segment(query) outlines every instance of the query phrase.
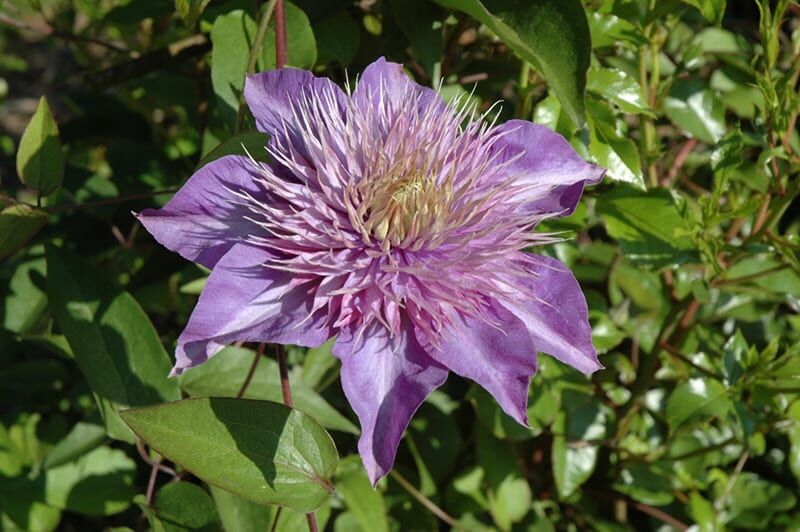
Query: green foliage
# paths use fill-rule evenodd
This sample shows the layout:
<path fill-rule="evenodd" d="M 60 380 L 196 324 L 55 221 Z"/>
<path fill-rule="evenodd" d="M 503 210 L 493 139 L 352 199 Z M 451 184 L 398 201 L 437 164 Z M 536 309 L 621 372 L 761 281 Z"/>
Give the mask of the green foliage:
<path fill-rule="evenodd" d="M 312 418 L 278 403 L 220 398 L 199 398 L 122 411 L 121 415 L 134 432 L 164 456 L 188 469 L 207 482 L 261 504 L 278 504 L 302 511 L 313 511 L 323 503 L 332 489 L 331 480 L 338 461 L 335 447 L 330 437 Z"/>
<path fill-rule="evenodd" d="M 305 531 L 306 511 L 313 510 L 320 530 L 660 530 L 792 530 L 800 528 L 800 256 L 800 136 L 796 128 L 800 105 L 800 22 L 796 1 L 510 0 L 298 0 L 286 3 L 288 63 L 345 86 L 379 55 L 401 63 L 418 83 L 440 88 L 443 99 L 463 98 L 481 114 L 501 99 L 497 120 L 530 119 L 563 135 L 581 156 L 608 169 L 604 183 L 588 189 L 572 217 L 544 222 L 537 229 L 556 233 L 564 240 L 535 250 L 568 263 L 587 296 L 593 339 L 605 368 L 589 379 L 543 355 L 529 392 L 528 428 L 511 420 L 484 389 L 453 376 L 420 407 L 402 441 L 394 473 L 372 488 L 357 456 L 358 425 L 339 384 L 339 365 L 328 344 L 314 349 L 286 347 L 294 409 L 285 408 L 273 346 L 235 345 L 178 378 L 168 378 L 172 349 L 209 274 L 160 248 L 130 213 L 162 205 L 199 166 L 233 153 L 268 161 L 267 136 L 256 131 L 241 96 L 246 72 L 275 68 L 275 18 L 265 19 L 270 3 L 247 0 L 69 1 L 0 1 L 0 67 L 0 388 L 0 530 Z"/>

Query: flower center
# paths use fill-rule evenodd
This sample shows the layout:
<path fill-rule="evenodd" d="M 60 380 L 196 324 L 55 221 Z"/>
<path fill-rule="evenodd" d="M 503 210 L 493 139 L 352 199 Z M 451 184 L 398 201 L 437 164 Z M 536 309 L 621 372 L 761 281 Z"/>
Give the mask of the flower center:
<path fill-rule="evenodd" d="M 365 228 L 382 243 L 382 247 L 386 250 L 393 246 L 407 245 L 423 232 L 435 227 L 445 206 L 443 192 L 434 179 L 421 174 L 415 174 L 410 176 L 383 180 L 370 202 Z"/>

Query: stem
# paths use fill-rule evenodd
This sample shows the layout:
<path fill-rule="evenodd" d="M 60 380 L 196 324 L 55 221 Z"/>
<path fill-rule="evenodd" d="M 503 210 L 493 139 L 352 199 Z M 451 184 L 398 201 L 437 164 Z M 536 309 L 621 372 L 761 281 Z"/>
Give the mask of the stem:
<path fill-rule="evenodd" d="M 258 348 L 245 380 L 237 394 L 237 398 L 242 398 L 244 395 L 253 377 L 259 362 L 264 352 L 265 347 L 265 343 L 259 343 Z"/>
<path fill-rule="evenodd" d="M 274 11 L 276 7 L 277 0 L 270 0 L 266 7 L 264 12 L 261 17 L 255 38 L 251 47 L 247 67 L 245 73 L 245 77 L 249 74 L 255 72 L 257 62 L 259 53 L 263 45 L 264 38 Z M 245 107 L 244 92 L 240 97 L 235 127 L 235 133 L 239 133 L 243 127 L 246 105 Z"/>
<path fill-rule="evenodd" d="M 287 51 L 286 28 L 284 6 L 284 0 L 278 0 L 275 7 L 276 27 L 276 69 L 279 69 L 285 66 L 287 59 Z"/>
<path fill-rule="evenodd" d="M 530 113 L 530 96 L 528 88 L 530 77 L 531 65 L 527 61 L 523 61 L 521 66 L 519 78 L 519 96 L 517 118 L 527 119 Z"/>
<path fill-rule="evenodd" d="M 278 507 L 272 525 L 270 529 L 270 532 L 275 532 L 277 529 L 278 522 L 282 512 L 283 507 L 279 506 Z"/>
<path fill-rule="evenodd" d="M 278 361 L 282 392 L 284 404 L 289 408 L 293 408 L 293 403 L 289 379 L 285 351 L 281 344 L 276 344 L 277 357 Z M 309 532 L 317 532 L 318 530 L 316 519 L 313 512 L 307 512 L 306 516 Z"/>
<path fill-rule="evenodd" d="M 114 198 L 91 201 L 78 204 L 57 205 L 46 210 L 51 214 L 59 214 L 71 210 L 97 206 L 117 204 L 135 200 L 148 198 L 159 195 L 174 194 L 179 188 L 172 188 L 142 193 L 135 194 Z"/>
<path fill-rule="evenodd" d="M 464 529 L 457 520 L 448 514 L 432 501 L 418 490 L 394 468 L 388 473 L 411 495 L 419 502 L 441 520 L 455 529 Z"/>

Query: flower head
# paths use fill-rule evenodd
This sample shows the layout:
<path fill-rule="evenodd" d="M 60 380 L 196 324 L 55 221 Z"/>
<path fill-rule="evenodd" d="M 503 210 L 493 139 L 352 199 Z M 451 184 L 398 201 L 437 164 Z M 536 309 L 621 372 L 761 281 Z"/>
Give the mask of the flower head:
<path fill-rule="evenodd" d="M 270 164 L 241 156 L 226 156 L 201 168 L 162 210 L 144 210 L 138 217 L 159 243 L 213 270 L 178 344 L 173 375 L 203 362 L 233 341 L 255 341 L 317 346 L 336 335 L 333 353 L 342 361 L 342 387 L 362 426 L 359 451 L 373 483 L 390 470 L 402 435 L 418 405 L 453 372 L 483 385 L 511 417 L 526 425 L 527 389 L 537 366 L 536 351 L 543 351 L 587 374 L 601 368 L 592 345 L 585 298 L 566 266 L 551 258 L 521 251 L 552 238 L 532 231 L 539 221 L 572 213 L 586 184 L 600 181 L 604 170 L 584 162 L 561 136 L 530 122 L 515 120 L 496 126 L 460 107 L 447 106 L 436 92 L 413 83 L 399 65 L 380 59 L 366 69 L 352 94 L 305 71 L 285 69 L 249 76 L 244 93 L 259 130 L 269 134 Z"/>

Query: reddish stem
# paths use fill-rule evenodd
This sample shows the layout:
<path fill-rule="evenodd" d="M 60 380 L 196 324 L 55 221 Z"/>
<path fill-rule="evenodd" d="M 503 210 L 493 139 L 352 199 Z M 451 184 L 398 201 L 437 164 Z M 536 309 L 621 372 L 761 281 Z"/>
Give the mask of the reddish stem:
<path fill-rule="evenodd" d="M 284 349 L 281 344 L 276 345 L 282 391 L 284 404 L 292 409 L 293 403 L 290 385 L 289 381 L 287 363 Z"/>
<path fill-rule="evenodd" d="M 277 0 L 275 7 L 276 39 L 276 68 L 280 69 L 285 66 L 287 59 L 287 51 L 286 28 L 284 6 L 283 0 Z"/>

